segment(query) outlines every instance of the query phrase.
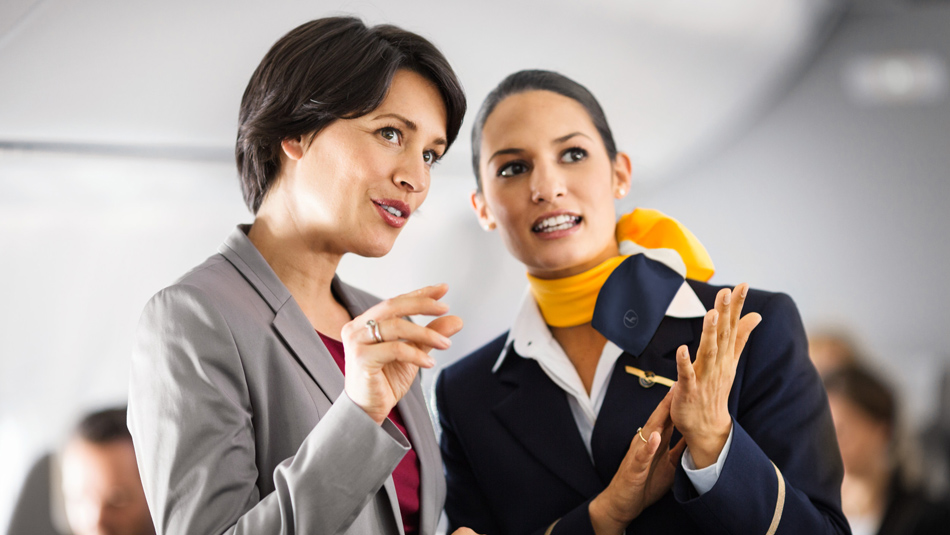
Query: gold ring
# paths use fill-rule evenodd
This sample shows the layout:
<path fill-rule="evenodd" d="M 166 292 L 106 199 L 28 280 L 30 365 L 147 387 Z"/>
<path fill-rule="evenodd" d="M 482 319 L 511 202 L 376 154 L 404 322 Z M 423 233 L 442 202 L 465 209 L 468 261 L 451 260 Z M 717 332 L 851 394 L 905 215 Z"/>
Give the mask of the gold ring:
<path fill-rule="evenodd" d="M 639 427 L 637 431 L 637 434 L 641 440 L 645 443 L 649 443 L 647 439 L 643 437 L 642 432 L 643 427 Z"/>

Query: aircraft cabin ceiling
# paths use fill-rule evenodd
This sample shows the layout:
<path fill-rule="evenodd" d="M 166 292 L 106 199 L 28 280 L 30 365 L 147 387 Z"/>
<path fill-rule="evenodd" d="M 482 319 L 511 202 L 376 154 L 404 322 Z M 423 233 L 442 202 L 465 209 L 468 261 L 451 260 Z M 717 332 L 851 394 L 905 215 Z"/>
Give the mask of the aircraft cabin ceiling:
<path fill-rule="evenodd" d="M 619 145 L 631 155 L 639 179 L 648 182 L 668 176 L 706 151 L 725 142 L 792 79 L 845 4 L 835 0 L 589 0 L 583 3 L 569 0 L 456 2 L 413 0 L 395 2 L 274 0 L 265 2 L 222 0 L 145 2 L 108 0 L 3 0 L 0 9 L 0 149 L 164 157 L 224 162 L 231 161 L 238 105 L 248 77 L 271 44 L 288 30 L 307 20 L 332 14 L 356 14 L 370 23 L 392 22 L 428 36 L 447 54 L 465 86 L 473 111 L 490 88 L 506 75 L 521 68 L 546 68 L 560 71 L 586 84 L 604 104 Z M 467 120 L 458 147 L 446 157 L 441 173 L 469 177 Z"/>

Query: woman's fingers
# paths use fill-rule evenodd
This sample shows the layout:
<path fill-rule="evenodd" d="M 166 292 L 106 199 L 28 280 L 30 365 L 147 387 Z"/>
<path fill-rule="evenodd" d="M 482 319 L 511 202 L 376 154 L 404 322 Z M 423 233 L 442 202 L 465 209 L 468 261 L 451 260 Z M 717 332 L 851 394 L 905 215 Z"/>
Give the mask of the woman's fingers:
<path fill-rule="evenodd" d="M 362 363 L 362 367 L 368 371 L 381 369 L 388 364 L 395 362 L 410 364 L 424 368 L 432 368 L 436 363 L 427 353 L 416 346 L 402 341 L 394 341 L 370 345 L 364 349 L 359 359 Z"/>
<path fill-rule="evenodd" d="M 738 331 L 738 326 L 741 316 L 742 311 L 748 291 L 748 283 L 741 283 L 735 287 L 732 293 L 730 309 L 730 332 L 729 343 L 727 344 L 725 354 L 728 355 L 733 355 L 735 351 L 735 343 L 737 339 Z"/>
<path fill-rule="evenodd" d="M 644 431 L 653 431 L 661 429 L 666 426 L 667 422 L 671 422 L 670 416 L 670 412 L 672 400 L 672 388 L 664 397 L 651 414 L 644 426 Z"/>
<path fill-rule="evenodd" d="M 463 328 L 463 320 L 457 316 L 451 315 L 446 315 L 435 319 L 428 323 L 426 327 L 439 333 L 445 337 L 450 337 L 458 333 Z"/>
<path fill-rule="evenodd" d="M 670 449 L 670 458 L 672 463 L 677 463 L 685 450 L 687 445 L 685 439 L 681 438 L 677 443 L 677 444 Z"/>
<path fill-rule="evenodd" d="M 752 330 L 761 322 L 762 318 L 760 314 L 753 312 L 743 317 L 739 322 L 737 330 L 737 337 L 734 350 L 734 359 L 738 360 L 751 334 Z"/>
<path fill-rule="evenodd" d="M 732 325 L 732 315 L 733 293 L 731 290 L 724 288 L 718 292 L 715 304 L 715 309 L 719 314 L 716 325 L 716 335 L 717 349 L 715 359 L 718 363 L 722 360 L 731 345 L 731 337 L 733 332 Z"/>
<path fill-rule="evenodd" d="M 696 375 L 693 364 L 690 360 L 688 349 L 686 345 L 681 345 L 678 349 L 676 354 L 677 376 L 677 384 L 683 383 L 682 388 L 689 388 L 696 380 Z M 670 392 L 672 392 L 672 387 Z"/>
<path fill-rule="evenodd" d="M 715 363 L 718 352 L 718 336 L 717 332 L 720 316 L 720 312 L 714 309 L 707 312 L 703 320 L 703 327 L 699 345 L 696 356 L 696 361 L 693 365 L 696 369 L 699 375 L 702 376 L 704 370 Z"/>
<path fill-rule="evenodd" d="M 434 298 L 422 295 L 416 295 L 414 296 L 406 295 L 382 301 L 362 314 L 362 316 L 373 318 L 403 317 L 416 315 L 439 316 L 445 314 L 449 308 L 446 303 L 439 301 Z"/>
<path fill-rule="evenodd" d="M 416 324 L 403 318 L 399 317 L 378 321 L 378 330 L 384 342 L 403 341 L 415 344 L 419 347 L 430 347 L 444 350 L 451 346 L 450 339 L 436 330 Z M 366 343 L 375 343 L 376 341 L 367 328 Z"/>
<path fill-rule="evenodd" d="M 661 441 L 661 437 L 659 433 L 655 432 L 649 432 L 645 429 L 643 429 L 633 438 L 632 443 L 634 450 L 634 454 L 635 466 L 632 468 L 638 473 L 649 471 L 654 456 L 659 448 Z M 645 444 L 641 436 L 645 437 L 647 441 Z"/>

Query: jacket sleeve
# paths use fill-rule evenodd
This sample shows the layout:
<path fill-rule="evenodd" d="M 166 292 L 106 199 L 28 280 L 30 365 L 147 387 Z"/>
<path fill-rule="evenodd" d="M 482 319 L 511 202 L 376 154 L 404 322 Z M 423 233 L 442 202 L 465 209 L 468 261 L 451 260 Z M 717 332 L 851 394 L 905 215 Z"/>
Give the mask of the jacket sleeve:
<path fill-rule="evenodd" d="M 796 306 L 786 294 L 773 294 L 761 309 L 762 322 L 751 336 L 740 363 L 741 373 L 731 395 L 730 408 L 734 418 L 734 440 L 718 480 L 710 491 L 699 497 L 681 467 L 677 471 L 673 489 L 674 495 L 694 521 L 710 534 L 755 535 L 809 534 L 814 535 L 851 533 L 840 507 L 840 488 L 843 470 L 826 396 L 819 378 L 808 357 L 806 336 Z"/>
<path fill-rule="evenodd" d="M 160 292 L 149 302 L 140 320 L 131 364 L 129 422 L 144 488 L 158 534 L 195 534 L 250 533 L 256 534 L 341 533 L 347 529 L 388 478 L 409 447 L 407 439 L 388 421 L 380 427 L 343 393 L 304 440 L 294 456 L 285 460 L 272 474 L 259 474 L 256 463 L 254 417 L 239 351 L 226 321 L 209 296 L 193 286 L 177 285 Z M 258 477 L 273 477 L 276 490 L 265 496 L 258 496 Z"/>

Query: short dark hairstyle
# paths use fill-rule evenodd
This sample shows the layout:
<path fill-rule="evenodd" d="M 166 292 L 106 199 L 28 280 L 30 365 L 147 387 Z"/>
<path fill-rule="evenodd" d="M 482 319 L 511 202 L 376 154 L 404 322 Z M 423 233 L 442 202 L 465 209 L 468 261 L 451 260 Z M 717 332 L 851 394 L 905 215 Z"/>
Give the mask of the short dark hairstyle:
<path fill-rule="evenodd" d="M 127 411 L 125 407 L 101 410 L 87 415 L 77 424 L 73 435 L 92 444 L 103 444 L 121 440 L 133 440 L 127 426 Z"/>
<path fill-rule="evenodd" d="M 897 418 L 897 410 L 895 397 L 891 389 L 880 379 L 876 375 L 859 365 L 849 364 L 830 372 L 823 380 L 825 388 L 829 394 L 840 395 L 858 407 L 868 416 L 878 422 L 883 423 L 890 427 L 893 433 Z"/>
<path fill-rule="evenodd" d="M 361 20 L 351 17 L 329 17 L 308 22 L 292 30 L 273 45 L 253 74 L 243 96 L 240 110 L 235 155 L 245 202 L 255 215 L 279 171 L 281 143 L 284 139 L 316 134 L 335 120 L 361 117 L 377 108 L 385 98 L 397 70 L 404 69 L 417 73 L 436 85 L 445 104 L 447 115 L 447 149 L 456 138 L 466 109 L 466 101 L 461 85 L 447 60 L 435 46 L 423 37 L 392 25 L 366 26 Z"/>
<path fill-rule="evenodd" d="M 616 146 L 604 112 L 595 97 L 586 87 L 557 72 L 542 70 L 522 70 L 508 76 L 493 89 L 485 99 L 476 117 L 471 136 L 472 148 L 472 163 L 479 190 L 481 189 L 481 180 L 479 168 L 481 138 L 485 123 L 498 104 L 507 97 L 517 94 L 536 90 L 551 91 L 576 101 L 584 107 L 598 132 L 605 146 L 610 160 L 614 161 L 617 154 Z"/>

